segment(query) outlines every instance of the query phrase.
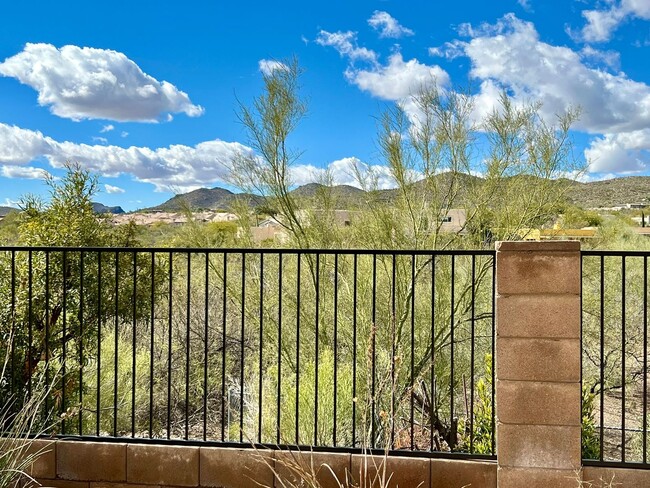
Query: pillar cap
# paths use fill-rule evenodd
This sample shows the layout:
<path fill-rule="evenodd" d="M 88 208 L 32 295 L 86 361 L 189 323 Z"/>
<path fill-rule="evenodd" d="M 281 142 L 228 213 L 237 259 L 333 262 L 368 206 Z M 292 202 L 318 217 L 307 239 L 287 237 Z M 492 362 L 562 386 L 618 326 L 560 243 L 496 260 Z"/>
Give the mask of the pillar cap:
<path fill-rule="evenodd" d="M 496 244 L 496 250 L 499 252 L 525 251 L 546 252 L 579 252 L 581 245 L 580 241 L 566 240 L 560 240 L 556 241 L 545 241 L 541 242 L 533 241 L 498 241 Z"/>

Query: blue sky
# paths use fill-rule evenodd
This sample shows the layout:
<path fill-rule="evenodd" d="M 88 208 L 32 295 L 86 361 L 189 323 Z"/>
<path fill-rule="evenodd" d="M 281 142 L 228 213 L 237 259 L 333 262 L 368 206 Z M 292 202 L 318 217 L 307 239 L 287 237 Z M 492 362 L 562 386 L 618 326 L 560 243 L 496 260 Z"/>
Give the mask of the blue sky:
<path fill-rule="evenodd" d="M 650 0 L 511 0 L 448 2 L 415 1 L 237 2 L 118 0 L 102 3 L 76 1 L 7 3 L 0 17 L 0 204 L 14 204 L 25 193 L 46 194 L 41 171 L 60 177 L 65 160 L 75 160 L 100 176 L 102 192 L 96 200 L 130 210 L 158 204 L 176 193 L 200 187 L 224 186 L 228 161 L 236 151 L 247 149 L 247 136 L 236 116 L 237 99 L 248 103 L 262 88 L 261 70 L 272 68 L 273 63 L 296 56 L 304 69 L 302 93 L 309 102 L 309 113 L 290 142 L 304 152 L 293 173 L 297 185 L 314 180 L 325 167 L 330 169 L 337 183 L 353 183 L 350 168 L 353 163 L 383 171 L 376 143 L 376 118 L 388 103 L 405 102 L 416 87 L 435 78 L 441 87 L 469 87 L 475 97 L 476 120 L 494 104 L 497 94 L 505 87 L 519 100 L 540 100 L 548 116 L 571 105 L 580 105 L 583 114 L 574 132 L 577 157 L 590 162 L 587 180 L 650 173 Z"/>

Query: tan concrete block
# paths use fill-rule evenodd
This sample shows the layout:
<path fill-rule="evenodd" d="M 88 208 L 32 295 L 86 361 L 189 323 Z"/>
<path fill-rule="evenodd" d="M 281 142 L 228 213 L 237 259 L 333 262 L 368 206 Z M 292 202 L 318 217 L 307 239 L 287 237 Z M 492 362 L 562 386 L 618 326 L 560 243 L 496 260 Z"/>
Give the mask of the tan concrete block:
<path fill-rule="evenodd" d="M 555 382 L 580 382 L 580 341 L 576 339 L 555 339 L 513 338 L 498 338 L 496 346 L 496 377 L 503 380 Z"/>
<path fill-rule="evenodd" d="M 90 482 L 89 488 L 159 488 L 154 485 L 143 485 L 123 483 L 99 482 Z"/>
<path fill-rule="evenodd" d="M 575 470 L 581 467 L 581 426 L 540 426 L 504 424 L 499 422 L 497 426 L 497 454 L 500 466 L 535 468 L 548 468 L 560 470 Z"/>
<path fill-rule="evenodd" d="M 34 453 L 38 456 L 35 461 L 27 472 L 34 478 L 51 479 L 56 478 L 56 441 L 42 439 L 31 441 L 28 454 Z"/>
<path fill-rule="evenodd" d="M 119 482 L 126 481 L 126 444 L 121 443 L 64 441 L 58 441 L 57 446 L 57 476 L 62 479 L 75 480 L 108 481 Z"/>
<path fill-rule="evenodd" d="M 431 459 L 431 488 L 459 488 L 468 486 L 472 488 L 496 488 L 497 484 L 497 462 L 462 461 L 442 459 Z"/>
<path fill-rule="evenodd" d="M 339 453 L 319 453 L 284 451 L 275 451 L 276 487 L 282 487 L 280 480 L 288 480 L 295 483 L 305 478 L 300 473 L 307 473 L 308 479 L 318 482 L 318 486 L 325 488 L 339 488 L 341 484 L 345 484 L 346 480 L 350 473 L 351 467 L 351 454 Z"/>
<path fill-rule="evenodd" d="M 556 240 L 554 241 L 545 241 L 541 242 L 537 241 L 498 241 L 495 246 L 496 252 L 521 252 L 525 251 L 542 252 L 579 252 L 581 248 L 580 241 L 560 240 Z"/>
<path fill-rule="evenodd" d="M 529 251 L 524 252 L 497 252 L 496 281 L 496 291 L 498 295 L 545 294 L 571 294 L 578 295 L 580 291 L 580 255 L 577 251 L 572 253 L 558 252 L 540 253 Z"/>
<path fill-rule="evenodd" d="M 577 426 L 581 425 L 580 388 L 580 383 L 544 383 L 536 382 L 497 380 L 496 395 L 498 399 L 496 414 L 499 421 L 503 423 L 516 424 L 549 425 L 573 425 Z"/>
<path fill-rule="evenodd" d="M 24 459 L 30 456 L 36 456 L 30 466 L 26 466 L 22 468 L 25 473 L 35 478 L 48 479 L 52 479 L 56 478 L 56 441 L 51 440 L 39 439 L 22 440 L 18 439 L 0 439 L 0 452 L 7 452 L 14 449 L 17 455 Z"/>
<path fill-rule="evenodd" d="M 579 471 L 572 470 L 539 469 L 504 467 L 499 466 L 497 473 L 498 488 L 576 488 L 580 486 L 580 476 Z"/>
<path fill-rule="evenodd" d="M 144 444 L 129 444 L 127 448 L 127 480 L 129 484 L 146 484 L 176 486 L 198 486 L 199 480 L 199 447 L 150 445 Z"/>
<path fill-rule="evenodd" d="M 580 297 L 576 295 L 510 295 L 499 297 L 496 302 L 497 332 L 497 337 L 526 337 L 549 338 L 580 338 Z"/>
<path fill-rule="evenodd" d="M 351 478 L 362 486 L 368 488 L 413 488 L 420 487 L 424 488 L 430 485 L 431 468 L 429 459 L 421 458 L 412 458 L 397 456 L 390 457 L 363 455 L 351 455 Z M 386 484 L 382 485 L 382 479 Z"/>
<path fill-rule="evenodd" d="M 586 482 L 591 483 L 591 488 L 620 487 L 646 487 L 650 486 L 650 470 L 644 469 L 610 468 L 594 467 L 583 467 L 582 479 Z"/>
<path fill-rule="evenodd" d="M 89 482 L 85 481 L 73 481 L 57 479 L 37 479 L 37 481 L 41 486 L 42 488 L 46 488 L 50 487 L 55 488 L 89 488 Z"/>
<path fill-rule="evenodd" d="M 273 486 L 274 480 L 274 451 L 226 448 L 202 448 L 200 450 L 200 485 L 209 487 L 232 488 L 245 488 L 253 486 Z"/>

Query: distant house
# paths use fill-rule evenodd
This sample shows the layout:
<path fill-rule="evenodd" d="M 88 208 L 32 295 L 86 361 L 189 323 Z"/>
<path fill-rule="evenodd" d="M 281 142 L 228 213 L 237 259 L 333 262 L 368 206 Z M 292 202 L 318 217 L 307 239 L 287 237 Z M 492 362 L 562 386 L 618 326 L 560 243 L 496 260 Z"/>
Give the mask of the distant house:
<path fill-rule="evenodd" d="M 462 231 L 465 227 L 467 219 L 466 213 L 466 209 L 450 209 L 442 219 L 440 223 L 440 232 L 451 233 L 458 233 Z"/>
<path fill-rule="evenodd" d="M 326 213 L 331 213 L 335 224 L 342 226 L 348 226 L 352 225 L 352 219 L 357 212 L 346 210 L 334 210 L 330 212 L 319 210 L 299 210 L 297 213 L 297 217 L 303 225 L 309 222 L 311 214 L 312 215 L 317 218 L 322 218 L 326 216 Z"/>
<path fill-rule="evenodd" d="M 281 243 L 286 242 L 288 236 L 284 227 L 280 223 L 280 222 L 273 217 L 266 218 L 268 219 L 263 220 L 256 226 L 250 228 L 251 236 L 254 242 L 258 244 L 268 240 Z M 238 236 L 241 236 L 242 229 L 239 229 Z"/>

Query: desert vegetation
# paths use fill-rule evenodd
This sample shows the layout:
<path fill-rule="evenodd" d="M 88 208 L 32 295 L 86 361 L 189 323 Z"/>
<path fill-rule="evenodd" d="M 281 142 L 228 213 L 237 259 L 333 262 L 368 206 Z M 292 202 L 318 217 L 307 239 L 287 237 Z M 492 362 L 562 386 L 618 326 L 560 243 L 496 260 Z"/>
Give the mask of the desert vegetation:
<path fill-rule="evenodd" d="M 31 392 L 41 376 L 53 387 L 40 409 L 58 413 L 60 432 L 73 434 L 202 439 L 249 443 L 452 450 L 484 454 L 493 453 L 492 257 L 484 254 L 451 256 L 448 251 L 491 249 L 495 240 L 518 239 L 562 214 L 566 226 L 597 225 L 596 247 L 647 249 L 647 243 L 628 231 L 622 218 L 604 218 L 566 203 L 566 192 L 580 168 L 572 158 L 569 131 L 578 114 L 570 110 L 551 124 L 541 118 L 538 105 L 517 105 L 504 93 L 497 108 L 479 125 L 472 119 L 472 97 L 459 92 L 443 92 L 431 84 L 412 96 L 416 112 L 392 105 L 378 119 L 377 146 L 395 184 L 395 197 L 387 202 L 371 169 L 356 167 L 356 177 L 366 196 L 355 205 L 355 225 L 337 226 L 335 212 L 342 206 L 326 175 L 315 193 L 295 194 L 290 168 L 302 155 L 292 144 L 292 134 L 308 110 L 300 95 L 300 67 L 293 61 L 264 75 L 264 90 L 250 105 L 240 104 L 239 113 L 256 154 L 239 154 L 231 163 L 232 186 L 264 200 L 264 208 L 255 208 L 255 198 L 233 200 L 230 210 L 238 216 L 238 223 L 204 224 L 191 219 L 181 227 L 140 229 L 133 225 L 113 227 L 91 210 L 98 179 L 73 163 L 62 181 L 49 180 L 51 199 L 45 203 L 27 196 L 22 212 L 2 222 L 4 241 L 33 249 L 0 250 L 0 350 L 8 359 L 0 388 L 0 403 Z M 594 426 L 598 393 L 640 383 L 644 339 L 640 304 L 644 270 L 636 259 L 630 268 L 628 335 L 620 338 L 616 303 L 623 281 L 618 267 L 606 265 L 601 286 L 598 261 L 585 260 L 586 291 L 606 285 L 607 314 L 607 365 L 602 379 L 595 351 L 599 346 L 600 303 L 592 298 L 585 299 L 585 443 L 588 457 L 601 449 Z M 258 213 L 272 215 L 288 235 L 284 242 L 266 242 L 262 251 L 247 231 Z M 463 206 L 467 220 L 457 232 L 446 232 L 442 225 L 450 209 Z M 638 442 L 630 438 L 628 457 L 638 452 Z M 157 251 L 140 247 L 156 243 Z M 627 364 L 627 376 L 616 373 Z"/>

